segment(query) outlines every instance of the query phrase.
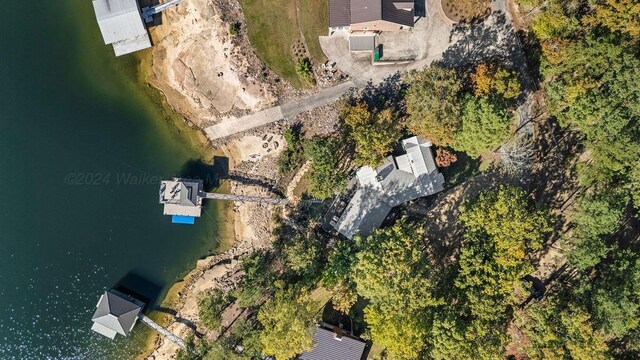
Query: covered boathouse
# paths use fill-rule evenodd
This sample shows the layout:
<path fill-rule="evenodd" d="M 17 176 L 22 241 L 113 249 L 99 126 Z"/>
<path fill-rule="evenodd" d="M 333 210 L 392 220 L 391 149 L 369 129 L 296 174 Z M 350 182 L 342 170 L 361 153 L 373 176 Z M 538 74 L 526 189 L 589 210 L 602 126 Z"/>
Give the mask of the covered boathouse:
<path fill-rule="evenodd" d="M 113 289 L 107 291 L 101 296 L 97 305 L 96 310 L 92 317 L 93 325 L 91 329 L 100 334 L 113 340 L 117 334 L 124 336 L 128 336 L 133 328 L 145 304 L 139 300 Z"/>
<path fill-rule="evenodd" d="M 120 56 L 152 47 L 150 38 L 137 0 L 94 0 L 93 5 L 100 30 L 102 34 L 105 44 L 112 44 L 116 56 Z"/>
<path fill-rule="evenodd" d="M 196 218 L 201 216 L 203 199 L 201 195 L 203 191 L 203 181 L 201 180 L 175 178 L 172 180 L 161 182 L 159 197 L 159 202 L 164 205 L 163 214 L 172 216 L 172 222 L 182 224 L 194 224 Z"/>

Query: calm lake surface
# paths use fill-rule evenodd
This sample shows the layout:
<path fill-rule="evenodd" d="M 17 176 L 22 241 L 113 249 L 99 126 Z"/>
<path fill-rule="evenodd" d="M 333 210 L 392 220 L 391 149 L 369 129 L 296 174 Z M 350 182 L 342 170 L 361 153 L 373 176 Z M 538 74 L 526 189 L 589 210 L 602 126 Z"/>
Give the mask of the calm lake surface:
<path fill-rule="evenodd" d="M 90 331 L 92 312 L 101 293 L 120 281 L 152 299 L 163 294 L 172 283 L 192 268 L 198 258 L 216 249 L 220 239 L 218 209 L 210 204 L 195 226 L 172 225 L 157 202 L 158 185 L 154 176 L 162 178 L 181 174 L 188 161 L 200 156 L 189 144 L 190 134 L 178 131 L 152 101 L 146 86 L 136 80 L 137 59 L 131 57 L 115 59 L 111 47 L 103 45 L 89 0 L 60 0 L 56 1 L 5 1 L 0 8 L 0 152 L 0 351 L 0 359 L 120 359 L 129 357 L 142 346 L 148 332 L 141 323 L 137 325 L 131 337 L 112 342 Z"/>

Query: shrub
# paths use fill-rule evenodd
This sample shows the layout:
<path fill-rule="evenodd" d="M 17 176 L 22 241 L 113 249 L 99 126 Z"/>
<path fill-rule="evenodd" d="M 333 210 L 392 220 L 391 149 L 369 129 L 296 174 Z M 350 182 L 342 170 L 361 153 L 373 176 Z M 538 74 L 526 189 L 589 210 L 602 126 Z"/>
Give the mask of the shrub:
<path fill-rule="evenodd" d="M 201 323 L 210 330 L 215 330 L 220 327 L 222 320 L 221 316 L 223 311 L 232 301 L 231 297 L 227 295 L 220 289 L 216 289 L 209 293 L 200 294 L 197 302 L 198 306 L 198 316 Z"/>
<path fill-rule="evenodd" d="M 313 70 L 311 62 L 308 58 L 302 58 L 297 61 L 296 66 L 296 72 L 301 79 L 308 83 L 314 83 L 314 79 Z"/>

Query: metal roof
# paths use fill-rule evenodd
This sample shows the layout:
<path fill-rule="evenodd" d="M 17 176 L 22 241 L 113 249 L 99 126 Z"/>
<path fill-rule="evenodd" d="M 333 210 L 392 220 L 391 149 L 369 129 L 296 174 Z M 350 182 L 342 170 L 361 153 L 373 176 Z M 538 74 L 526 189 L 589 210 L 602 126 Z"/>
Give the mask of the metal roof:
<path fill-rule="evenodd" d="M 135 38 L 125 40 L 117 42 L 112 44 L 114 49 L 115 55 L 119 56 L 127 54 L 148 48 L 152 46 L 150 39 L 147 33 L 146 33 Z"/>
<path fill-rule="evenodd" d="M 375 47 L 375 36 L 369 35 L 365 36 L 359 35 L 353 35 L 349 37 L 349 47 L 350 51 L 373 51 Z"/>
<path fill-rule="evenodd" d="M 92 317 L 93 325 L 91 329 L 113 339 L 117 333 L 127 337 L 135 324 L 138 315 L 142 309 L 141 305 L 121 297 L 115 290 L 106 291 L 101 297 L 96 307 L 96 311 Z"/>
<path fill-rule="evenodd" d="M 119 56 L 151 47 L 151 42 L 138 5 L 137 0 L 93 0 L 93 5 L 99 27 L 103 37 L 105 44 L 113 44 L 115 55 Z"/>
<path fill-rule="evenodd" d="M 337 339 L 335 332 L 319 327 L 314 334 L 314 340 L 315 346 L 311 351 L 303 353 L 299 357 L 300 360 L 361 360 L 366 345 L 363 341 L 344 335 Z"/>
<path fill-rule="evenodd" d="M 403 147 L 407 153 L 406 155 L 409 161 L 411 171 L 415 176 L 419 176 L 423 174 L 430 173 L 437 170 L 431 149 L 432 144 L 430 142 L 420 139 L 416 136 L 403 140 L 402 143 Z"/>
<path fill-rule="evenodd" d="M 141 35 L 146 35 L 147 31 L 141 16 L 136 0 L 94 0 L 93 4 L 100 29 L 106 44 L 111 44 L 116 42 L 135 38 Z"/>
<path fill-rule="evenodd" d="M 357 234 L 364 236 L 368 235 L 382 224 L 393 207 L 386 203 L 382 199 L 382 192 L 370 186 L 366 186 L 357 190 L 335 225 L 335 229 L 343 235 L 350 239 Z"/>

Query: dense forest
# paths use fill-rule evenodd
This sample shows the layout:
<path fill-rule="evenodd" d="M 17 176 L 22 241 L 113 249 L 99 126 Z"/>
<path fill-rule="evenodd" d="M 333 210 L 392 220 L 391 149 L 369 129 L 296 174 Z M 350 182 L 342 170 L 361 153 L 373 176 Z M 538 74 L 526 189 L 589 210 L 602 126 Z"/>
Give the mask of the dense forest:
<path fill-rule="evenodd" d="M 381 164 L 403 137 L 415 133 L 436 145 L 436 162 L 446 176 L 447 189 L 436 197 L 452 196 L 460 189 L 479 188 L 474 192 L 460 192 L 462 198 L 452 210 L 435 199 L 424 199 L 418 206 L 447 217 L 446 231 L 435 227 L 433 217 L 400 208 L 373 235 L 347 240 L 321 230 L 323 204 L 302 202 L 289 218 L 280 218 L 273 251 L 255 253 L 242 261 L 245 275 L 235 291 L 202 295 L 199 316 L 206 328 L 219 328 L 221 311 L 234 300 L 249 314 L 232 325 L 216 342 L 192 340 L 204 359 L 253 359 L 261 354 L 287 360 L 312 347 L 313 325 L 330 311 L 350 318 L 356 333 L 374 345 L 369 355 L 392 359 L 595 359 L 640 357 L 640 250 L 638 241 L 640 194 L 640 2 L 636 0 L 519 0 L 520 10 L 526 14 L 527 26 L 516 34 L 527 58 L 525 71 L 489 61 L 454 67 L 440 61 L 422 70 L 409 72 L 347 97 L 339 103 L 341 126 L 333 136 L 306 137 L 296 125 L 286 132 L 288 147 L 280 161 L 282 173 L 294 171 L 306 161 L 310 162 L 308 198 L 327 199 L 343 189 L 354 170 L 361 166 Z M 327 306 L 317 294 L 319 288 L 329 293 Z M 178 357 L 186 360 L 197 355 L 183 350 Z"/>

